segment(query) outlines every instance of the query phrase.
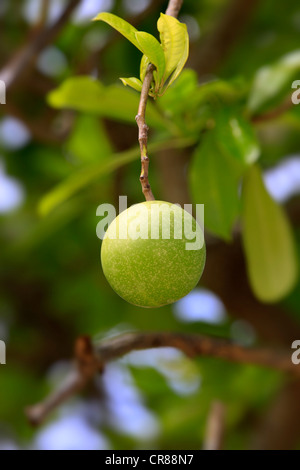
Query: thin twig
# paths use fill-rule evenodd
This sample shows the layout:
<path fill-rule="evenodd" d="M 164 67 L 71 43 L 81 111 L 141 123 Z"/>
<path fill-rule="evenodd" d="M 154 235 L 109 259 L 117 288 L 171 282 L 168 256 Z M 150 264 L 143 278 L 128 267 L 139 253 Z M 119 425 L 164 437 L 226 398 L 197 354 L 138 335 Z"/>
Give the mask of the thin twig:
<path fill-rule="evenodd" d="M 196 44 L 191 51 L 189 62 L 194 69 L 197 70 L 199 76 L 208 75 L 215 73 L 227 57 L 240 38 L 251 19 L 255 10 L 259 4 L 260 0 L 232 0 L 226 3 L 225 9 L 219 12 L 219 18 L 214 21 L 214 26 L 204 39 L 201 36 L 199 44 Z"/>
<path fill-rule="evenodd" d="M 15 55 L 9 64 L 6 65 L 0 72 L 0 79 L 5 82 L 7 90 L 18 81 L 21 81 L 25 72 L 28 72 L 28 70 L 34 63 L 37 56 L 43 49 L 53 42 L 64 26 L 75 9 L 79 4 L 81 0 L 71 0 L 63 11 L 61 15 L 55 23 L 47 28 L 44 29 L 37 34 L 30 38 L 29 42 Z"/>
<path fill-rule="evenodd" d="M 292 372 L 300 376 L 300 367 L 298 368 L 292 363 L 290 351 L 280 351 L 271 349 L 259 348 L 245 348 L 226 340 L 212 337 L 206 337 L 196 334 L 173 333 L 163 332 L 155 332 L 153 333 L 133 333 L 119 336 L 99 343 L 95 345 L 95 350 L 100 362 L 105 363 L 123 356 L 128 353 L 134 350 L 140 350 L 163 347 L 173 347 L 180 350 L 191 358 L 198 356 L 206 356 L 219 358 L 238 363 L 249 363 L 268 367 L 287 372 Z"/>
<path fill-rule="evenodd" d="M 28 420 L 32 426 L 37 426 L 41 424 L 51 413 L 53 411 L 70 398 L 78 393 L 86 386 L 87 382 L 77 369 L 71 371 L 69 375 L 65 379 L 61 387 L 56 390 L 56 392 L 51 395 L 47 398 L 41 403 L 25 409 L 25 414 Z"/>
<path fill-rule="evenodd" d="M 50 4 L 50 0 L 41 0 L 41 2 L 39 16 L 37 23 L 37 28 L 43 28 L 44 26 L 47 22 Z"/>
<path fill-rule="evenodd" d="M 276 119 L 291 109 L 293 105 L 291 98 L 290 97 L 287 99 L 278 105 L 279 106 L 271 110 L 264 113 L 265 114 L 256 115 L 251 118 L 251 121 L 255 124 L 257 124 Z"/>
<path fill-rule="evenodd" d="M 183 3 L 183 0 L 170 0 L 166 11 L 166 15 L 172 16 L 176 18 L 177 18 L 178 15 Z"/>
<path fill-rule="evenodd" d="M 211 407 L 208 419 L 206 433 L 203 448 L 205 450 L 221 450 L 223 447 L 224 436 L 225 426 L 225 407 L 223 403 L 219 401 L 214 401 L 211 406 Z"/>
<path fill-rule="evenodd" d="M 190 358 L 205 356 L 223 359 L 237 363 L 250 364 L 266 367 L 300 376 L 300 368 L 292 364 L 290 351 L 283 351 L 261 348 L 245 348 L 222 339 L 192 334 L 157 332 L 150 333 L 132 333 L 105 340 L 92 345 L 89 339 L 85 337 L 79 338 L 76 344 L 76 368 L 70 374 L 60 388 L 44 401 L 26 410 L 26 415 L 32 424 L 39 425 L 54 409 L 83 388 L 97 373 L 101 373 L 108 362 L 120 358 L 133 351 L 165 347 L 172 347 L 180 350 Z"/>
<path fill-rule="evenodd" d="M 29 421 L 32 425 L 37 426 L 42 423 L 49 414 L 72 396 L 80 392 L 96 374 L 102 371 L 100 364 L 94 353 L 93 347 L 89 337 L 84 336 L 77 339 L 75 346 L 75 365 L 74 367 L 67 376 L 61 386 L 52 394 L 41 403 L 25 409 L 25 413 Z"/>
<path fill-rule="evenodd" d="M 149 64 L 147 68 L 146 74 L 143 83 L 140 99 L 138 111 L 136 118 L 139 130 L 139 140 L 141 155 L 141 169 L 140 180 L 142 188 L 143 193 L 147 202 L 155 199 L 152 192 L 148 177 L 149 160 L 147 147 L 148 139 L 148 131 L 149 129 L 145 121 L 146 108 L 147 104 L 148 96 L 151 84 L 153 77 L 153 73 L 155 69 L 155 65 Z"/>
<path fill-rule="evenodd" d="M 149 92 L 153 78 L 153 73 L 156 67 L 152 64 L 149 64 L 147 68 L 142 87 L 138 111 L 136 119 L 139 130 L 139 134 L 138 138 L 140 146 L 141 158 L 141 169 L 140 180 L 142 188 L 146 201 L 156 200 L 155 199 L 150 186 L 148 173 L 149 169 L 149 161 L 147 145 L 148 143 L 148 133 L 149 129 L 146 123 L 146 110 Z M 166 12 L 167 15 L 177 17 L 183 2 L 183 0 L 170 0 Z"/>

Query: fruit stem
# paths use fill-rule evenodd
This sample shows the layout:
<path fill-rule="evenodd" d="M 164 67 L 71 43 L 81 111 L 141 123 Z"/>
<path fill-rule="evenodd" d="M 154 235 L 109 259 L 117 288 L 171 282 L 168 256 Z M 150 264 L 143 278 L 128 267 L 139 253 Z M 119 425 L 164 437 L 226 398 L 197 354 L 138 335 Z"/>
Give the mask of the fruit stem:
<path fill-rule="evenodd" d="M 141 155 L 141 169 L 140 180 L 142 188 L 143 193 L 145 197 L 146 201 L 155 200 L 151 188 L 148 177 L 149 161 L 147 146 L 148 140 L 148 131 L 149 129 L 145 121 L 146 109 L 148 97 L 149 92 L 153 78 L 153 73 L 156 67 L 152 64 L 149 64 L 147 68 L 146 74 L 143 83 L 139 105 L 138 113 L 136 117 L 137 124 L 139 129 L 139 140 Z"/>
<path fill-rule="evenodd" d="M 176 18 L 177 18 L 178 15 L 183 3 L 183 0 L 170 0 L 169 3 L 168 7 L 166 11 L 166 15 L 172 16 Z"/>
<path fill-rule="evenodd" d="M 148 143 L 148 133 L 149 129 L 145 121 L 147 102 L 153 78 L 153 73 L 156 68 L 153 64 L 150 63 L 147 68 L 142 87 L 137 117 L 136 120 L 139 130 L 139 134 L 138 138 L 140 146 L 141 156 L 141 170 L 140 179 L 142 190 L 146 200 L 147 201 L 155 200 L 149 181 L 148 173 L 149 167 L 149 161 L 147 145 Z M 183 0 L 170 0 L 165 14 L 175 17 L 177 17 L 183 2 Z"/>

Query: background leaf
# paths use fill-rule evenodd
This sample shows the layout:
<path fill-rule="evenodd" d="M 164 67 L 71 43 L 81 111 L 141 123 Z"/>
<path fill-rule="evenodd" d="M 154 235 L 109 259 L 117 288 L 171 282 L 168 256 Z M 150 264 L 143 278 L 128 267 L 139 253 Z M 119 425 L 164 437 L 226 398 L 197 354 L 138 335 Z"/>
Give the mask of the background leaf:
<path fill-rule="evenodd" d="M 139 96 L 129 89 L 115 85 L 105 87 L 98 81 L 93 80 L 91 77 L 81 76 L 68 79 L 48 95 L 48 100 L 51 106 L 58 109 L 67 108 L 89 113 L 97 114 L 98 116 L 105 117 L 135 124 L 135 118 L 139 103 Z M 148 124 L 154 127 L 165 128 L 165 121 L 149 100 L 147 107 L 147 120 Z"/>
<path fill-rule="evenodd" d="M 85 164 L 96 162 L 102 160 L 112 153 L 112 146 L 107 136 L 104 126 L 98 117 L 81 114 L 77 119 L 72 132 L 66 144 L 67 149 L 80 163 Z"/>
<path fill-rule="evenodd" d="M 103 156 L 102 161 L 100 162 L 81 169 L 77 172 L 75 172 L 43 197 L 40 202 L 38 208 L 39 213 L 43 216 L 47 215 L 53 210 L 72 196 L 77 192 L 104 175 L 114 171 L 120 167 L 133 161 L 139 157 L 140 153 L 138 146 L 118 154 Z M 173 139 L 163 141 L 153 142 L 148 145 L 148 151 L 151 152 L 159 151 L 170 148 L 181 148 L 187 145 L 192 145 L 194 142 L 190 139 Z"/>
<path fill-rule="evenodd" d="M 261 301 L 268 302 L 275 302 L 286 296 L 293 287 L 297 279 L 297 271 L 296 252 L 290 226 L 283 210 L 271 197 L 266 190 L 259 168 L 254 165 L 247 172 L 243 185 L 242 197 L 243 207 L 242 211 L 243 229 L 243 241 L 247 262 L 249 277 L 254 292 Z"/>
<path fill-rule="evenodd" d="M 248 166 L 256 161 L 260 154 L 260 148 L 252 124 L 244 118 L 239 110 L 233 109 L 229 107 L 224 107 L 217 113 L 215 131 L 217 143 L 221 150 L 236 161 L 238 171 L 243 171 Z"/>
<path fill-rule="evenodd" d="M 239 202 L 237 181 L 235 168 L 226 154 L 220 152 L 213 132 L 208 132 L 204 137 L 202 142 L 195 152 L 189 171 L 189 179 L 191 187 L 193 202 L 199 204 L 204 204 L 205 215 L 205 228 L 222 238 L 226 240 L 230 240 L 231 236 L 232 227 L 239 213 Z"/>
<path fill-rule="evenodd" d="M 299 78 L 300 64 L 300 50 L 297 50 L 284 56 L 279 60 L 270 65 L 265 66 L 258 70 L 254 78 L 248 101 L 248 107 L 251 113 L 256 114 L 265 111 L 270 108 L 281 102 L 286 96 L 291 95 L 292 91 L 291 87 L 293 80 Z"/>

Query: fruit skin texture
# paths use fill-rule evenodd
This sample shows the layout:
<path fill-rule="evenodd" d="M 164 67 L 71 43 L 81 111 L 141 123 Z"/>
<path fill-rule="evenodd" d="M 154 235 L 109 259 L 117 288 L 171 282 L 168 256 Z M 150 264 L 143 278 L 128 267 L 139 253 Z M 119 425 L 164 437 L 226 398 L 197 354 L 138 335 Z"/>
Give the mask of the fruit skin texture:
<path fill-rule="evenodd" d="M 197 284 L 202 274 L 205 265 L 206 251 L 202 231 L 199 225 L 191 215 L 178 206 L 162 201 L 147 201 L 131 207 L 119 215 L 109 226 L 102 243 L 101 252 L 101 260 L 104 273 L 108 281 L 117 294 L 130 303 L 143 307 L 158 307 L 175 302 L 189 293 Z M 148 239 L 139 238 L 135 239 L 120 239 L 120 232 L 122 228 L 128 231 L 128 224 L 132 223 L 144 233 L 148 234 Z M 171 216 L 170 239 L 162 239 L 162 220 L 169 216 L 169 206 L 174 207 L 174 217 Z M 183 225 L 184 215 L 190 220 L 189 231 L 184 226 L 181 239 L 174 238 L 174 223 L 178 225 L 178 220 Z M 202 249 L 192 250 L 186 250 L 186 244 L 193 240 L 192 229 L 203 241 Z M 150 215 L 153 204 L 158 204 L 160 218 L 154 222 Z M 159 231 L 158 239 L 150 239 L 151 226 L 153 234 L 153 226 Z M 130 215 L 131 209 L 135 209 L 135 216 Z M 108 238 L 116 234 L 116 239 Z"/>

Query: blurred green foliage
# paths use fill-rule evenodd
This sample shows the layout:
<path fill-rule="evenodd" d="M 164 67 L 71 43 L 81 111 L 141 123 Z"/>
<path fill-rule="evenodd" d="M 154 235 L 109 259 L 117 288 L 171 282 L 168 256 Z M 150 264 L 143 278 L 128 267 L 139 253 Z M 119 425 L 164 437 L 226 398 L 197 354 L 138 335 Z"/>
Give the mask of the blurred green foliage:
<path fill-rule="evenodd" d="M 140 53 L 125 40 L 118 38 L 103 50 L 90 71 L 86 72 L 88 60 L 99 46 L 111 38 L 105 25 L 90 22 L 76 23 L 71 18 L 55 42 L 55 46 L 65 55 L 67 65 L 59 77 L 50 77 L 35 69 L 32 79 L 25 79 L 9 92 L 7 107 L 0 106 L 1 124 L 9 115 L 21 119 L 31 132 L 30 142 L 18 148 L 9 147 L 0 131 L 0 161 L 4 163 L 6 174 L 21 183 L 25 194 L 23 203 L 12 211 L 0 214 L 0 337 L 7 342 L 7 366 L 0 366 L 0 441 L 11 440 L 21 447 L 36 446 L 38 432 L 29 427 L 23 414 L 24 407 L 43 398 L 58 380 L 52 378 L 53 368 L 70 359 L 75 338 L 81 334 L 104 337 L 128 330 L 168 330 L 209 334 L 230 339 L 235 318 L 229 310 L 223 324 L 210 324 L 200 321 L 184 322 L 177 316 L 172 305 L 150 311 L 127 304 L 110 289 L 102 273 L 100 263 L 100 242 L 96 236 L 96 207 L 103 202 L 117 203 L 118 195 L 127 194 L 129 204 L 140 202 L 142 198 L 138 177 L 140 164 L 135 119 L 140 95 L 116 82 L 119 76 L 139 75 Z M 299 154 L 300 106 L 290 106 L 273 119 L 255 120 L 290 99 L 292 81 L 300 77 L 299 36 L 300 24 L 300 5 L 296 0 L 274 6 L 272 0 L 262 0 L 248 25 L 218 69 L 208 77 L 197 77 L 197 60 L 191 62 L 164 96 L 147 105 L 147 122 L 150 127 L 151 183 L 158 200 L 163 188 L 156 159 L 163 158 L 163 151 L 183 148 L 189 154 L 188 181 L 193 203 L 205 203 L 205 218 L 208 237 L 215 236 L 214 243 L 233 243 L 238 231 L 245 229 L 246 260 L 250 270 L 250 282 L 258 299 L 278 302 L 288 322 L 292 318 L 299 322 L 300 292 L 296 266 L 300 257 L 299 219 L 292 227 L 274 199 L 265 201 L 261 178 L 249 183 L 249 172 L 273 168 L 291 154 Z M 232 449 L 247 449 L 259 421 L 286 382 L 282 374 L 252 366 L 241 366 L 214 359 L 202 358 L 192 361 L 177 356 L 165 369 L 173 372 L 185 393 L 173 386 L 168 373 L 156 366 L 136 365 L 126 358 L 120 362 L 145 407 L 158 422 L 157 432 L 147 438 L 118 427 L 118 418 L 110 419 L 109 393 L 98 385 L 90 388 L 80 400 L 88 404 L 96 397 L 99 408 L 105 410 L 97 428 L 107 439 L 111 448 L 200 449 L 211 402 L 215 399 L 223 400 L 227 408 L 225 446 Z M 0 17 L 0 55 L 2 68 L 28 38 L 29 25 L 22 12 L 27 2 L 7 1 Z M 185 0 L 181 13 L 198 25 L 200 33 L 191 44 L 191 59 L 220 18 L 220 13 L 229 2 L 220 0 L 196 2 Z M 152 9 L 139 23 L 138 29 L 157 35 L 156 22 L 167 1 Z M 111 12 L 131 20 L 124 2 L 115 1 Z M 250 247 L 256 235 L 263 244 L 259 253 Z M 299 207 L 299 196 L 295 195 L 290 202 Z M 263 342 L 260 331 L 256 331 L 256 342 Z M 56 130 L 60 137 L 57 141 L 50 138 Z M 193 379 L 198 386 L 189 389 L 188 385 Z M 267 293 L 267 280 L 271 278 L 272 287 Z M 123 407 L 130 407 L 125 394 Z M 261 254 L 267 255 L 267 267 Z M 58 411 L 53 417 L 54 421 L 61 415 Z M 218 279 L 218 265 L 214 270 Z"/>

